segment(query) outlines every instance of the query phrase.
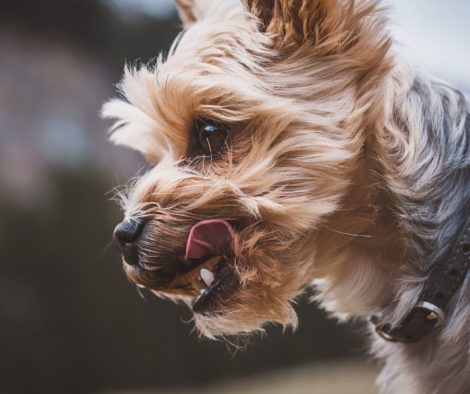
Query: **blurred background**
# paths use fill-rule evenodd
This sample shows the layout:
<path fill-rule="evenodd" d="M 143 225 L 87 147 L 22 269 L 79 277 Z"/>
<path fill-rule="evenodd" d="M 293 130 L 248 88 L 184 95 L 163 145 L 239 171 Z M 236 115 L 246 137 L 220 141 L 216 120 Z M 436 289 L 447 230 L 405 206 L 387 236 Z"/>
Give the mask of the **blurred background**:
<path fill-rule="evenodd" d="M 193 331 L 189 313 L 182 308 L 146 295 L 143 299 L 126 280 L 120 266 L 120 257 L 110 244 L 112 229 L 122 216 L 112 199 L 114 187 L 125 183 L 147 165 L 138 155 L 108 143 L 106 131 L 109 124 L 100 120 L 98 113 L 103 102 L 113 96 L 125 61 L 147 61 L 168 48 L 180 27 L 172 2 L 167 0 L 2 0 L 0 17 L 0 393 L 308 393 L 373 393 L 374 365 L 365 361 L 365 349 L 360 326 L 337 324 L 304 300 L 299 304 L 300 328 L 294 335 L 272 327 L 265 337 L 253 339 L 245 350 L 238 350 L 223 343 L 200 340 Z M 397 46 L 413 63 L 467 90 L 470 85 L 470 58 L 467 39 L 470 35 L 470 2 L 455 0 L 444 4 L 437 0 L 395 0 L 393 31 L 397 38 L 409 47 Z"/>

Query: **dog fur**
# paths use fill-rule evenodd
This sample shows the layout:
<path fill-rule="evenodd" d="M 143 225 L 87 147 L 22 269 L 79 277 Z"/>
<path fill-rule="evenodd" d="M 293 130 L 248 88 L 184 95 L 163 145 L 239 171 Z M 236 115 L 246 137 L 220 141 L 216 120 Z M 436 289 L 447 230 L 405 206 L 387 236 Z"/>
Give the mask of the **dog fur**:
<path fill-rule="evenodd" d="M 143 215 L 149 220 L 140 250 L 142 265 L 150 270 L 170 256 L 184 255 L 184 242 L 193 223 L 210 218 L 227 218 L 240 224 L 232 243 L 238 287 L 228 298 L 217 300 L 217 308 L 209 314 L 194 314 L 194 322 L 204 336 L 242 335 L 261 330 L 268 321 L 294 327 L 298 324 L 293 306 L 298 295 L 314 287 L 319 304 L 340 319 L 384 314 L 397 324 L 415 304 L 432 265 L 446 255 L 470 208 L 470 107 L 465 96 L 457 90 L 410 67 L 393 51 L 386 25 L 386 10 L 373 0 L 245 0 L 179 0 L 178 5 L 185 28 L 166 57 L 160 56 L 154 64 L 126 69 L 120 88 L 124 98 L 107 102 L 102 113 L 117 120 L 111 135 L 112 141 L 139 151 L 155 166 L 135 181 L 123 199 L 126 217 Z M 469 276 L 451 302 L 445 327 L 416 345 L 387 343 L 371 332 L 372 353 L 384 362 L 378 382 L 383 393 L 470 393 L 470 280 Z M 204 117 L 230 126 L 230 137 L 223 155 L 206 158 L 188 156 L 187 149 L 194 117 Z M 133 282 L 152 288 L 155 277 L 125 264 L 126 273 Z M 155 293 L 191 304 L 194 294 L 159 291 Z"/>

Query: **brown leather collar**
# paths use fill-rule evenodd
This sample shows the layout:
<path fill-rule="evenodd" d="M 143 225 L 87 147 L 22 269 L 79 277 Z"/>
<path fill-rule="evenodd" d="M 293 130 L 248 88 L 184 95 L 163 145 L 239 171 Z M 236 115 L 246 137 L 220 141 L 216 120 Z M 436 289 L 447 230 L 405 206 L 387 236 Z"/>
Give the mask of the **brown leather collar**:
<path fill-rule="evenodd" d="M 417 304 L 404 318 L 401 323 L 394 327 L 387 323 L 383 315 L 380 319 L 374 315 L 370 320 L 375 326 L 377 334 L 387 341 L 407 343 L 415 343 L 430 335 L 434 330 L 445 323 L 447 309 L 452 298 L 464 282 L 470 268 L 470 216 L 466 221 L 455 242 L 448 257 L 444 258 L 432 267 L 430 275 L 426 282 Z"/>

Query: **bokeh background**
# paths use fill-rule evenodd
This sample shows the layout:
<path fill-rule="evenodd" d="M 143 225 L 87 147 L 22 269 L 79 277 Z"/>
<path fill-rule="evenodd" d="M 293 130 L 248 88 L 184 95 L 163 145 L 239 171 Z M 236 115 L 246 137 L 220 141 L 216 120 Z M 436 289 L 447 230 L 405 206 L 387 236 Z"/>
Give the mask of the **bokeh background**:
<path fill-rule="evenodd" d="M 338 325 L 305 300 L 299 302 L 300 328 L 296 333 L 283 333 L 277 328 L 269 328 L 267 336 L 254 338 L 244 350 L 223 343 L 200 340 L 193 331 L 189 313 L 182 308 L 146 295 L 141 296 L 124 278 L 118 254 L 110 244 L 112 228 L 120 219 L 119 209 L 112 200 L 113 188 L 146 168 L 146 163 L 135 153 L 108 144 L 106 130 L 109 124 L 99 119 L 99 108 L 105 100 L 113 96 L 125 62 L 147 61 L 168 48 L 180 27 L 172 2 L 167 0 L 3 0 L 0 9 L 0 393 L 297 393 L 374 393 L 372 386 L 375 367 L 364 362 L 365 349 L 361 325 Z M 467 90 L 470 85 L 469 22 L 470 2 L 456 0 L 444 3 L 438 0 L 390 1 L 395 6 L 393 31 L 400 42 L 397 49 L 419 66 Z"/>

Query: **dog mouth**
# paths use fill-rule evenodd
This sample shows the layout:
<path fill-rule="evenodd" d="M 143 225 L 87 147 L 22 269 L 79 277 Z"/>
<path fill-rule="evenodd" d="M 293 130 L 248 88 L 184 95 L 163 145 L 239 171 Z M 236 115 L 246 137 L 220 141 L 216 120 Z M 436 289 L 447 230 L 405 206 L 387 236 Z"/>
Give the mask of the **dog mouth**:
<path fill-rule="evenodd" d="M 211 219 L 196 223 L 190 230 L 186 243 L 183 266 L 174 264 L 175 269 L 172 280 L 158 286 L 151 286 L 152 291 L 158 294 L 172 296 L 188 296 L 193 298 L 192 308 L 195 313 L 207 313 L 214 310 L 223 302 L 227 300 L 238 285 L 234 269 L 235 265 L 231 245 L 235 232 L 232 226 L 227 220 L 219 219 Z"/>

